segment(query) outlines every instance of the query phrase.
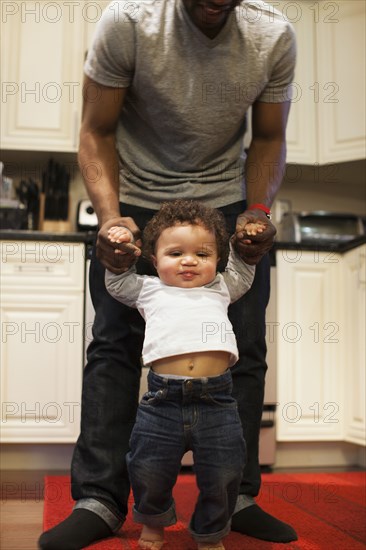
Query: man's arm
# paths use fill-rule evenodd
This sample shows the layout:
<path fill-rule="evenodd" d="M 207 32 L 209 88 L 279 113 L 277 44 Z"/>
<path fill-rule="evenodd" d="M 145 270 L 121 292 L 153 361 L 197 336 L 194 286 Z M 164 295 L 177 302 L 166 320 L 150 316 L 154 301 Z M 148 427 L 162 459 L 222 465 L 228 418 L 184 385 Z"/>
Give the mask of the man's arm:
<path fill-rule="evenodd" d="M 258 102 L 253 105 L 252 112 L 252 131 L 253 135 L 246 162 L 246 183 L 247 205 L 262 203 L 270 208 L 281 184 L 284 172 L 286 160 L 286 129 L 290 106 L 290 101 L 282 103 L 268 103 Z"/>
<path fill-rule="evenodd" d="M 138 228 L 131 218 L 121 218 L 119 206 L 119 169 L 115 134 L 119 118 L 128 88 L 112 88 L 98 84 L 85 75 L 83 90 L 83 108 L 78 161 L 88 193 L 98 218 L 99 228 L 97 243 L 97 249 L 98 257 L 105 267 L 116 273 L 121 273 L 133 263 L 133 257 L 136 247 L 132 244 L 121 244 L 109 242 L 107 232 L 112 225 L 122 225 L 128 227 L 133 234 L 137 245 L 139 243 L 140 234 Z M 117 248 L 121 249 L 128 254 L 115 254 Z"/>
<path fill-rule="evenodd" d="M 261 203 L 270 208 L 282 181 L 286 160 L 286 129 L 290 105 L 290 101 L 280 103 L 272 103 L 256 102 L 252 109 L 252 129 L 253 135 L 246 162 L 246 181 L 247 203 L 248 209 L 238 217 L 234 246 L 242 258 L 249 264 L 256 264 L 272 246 L 276 230 L 263 211 L 259 209 L 250 209 L 251 205 Z M 266 231 L 249 239 L 244 230 L 246 223 L 261 219 L 266 226 Z"/>

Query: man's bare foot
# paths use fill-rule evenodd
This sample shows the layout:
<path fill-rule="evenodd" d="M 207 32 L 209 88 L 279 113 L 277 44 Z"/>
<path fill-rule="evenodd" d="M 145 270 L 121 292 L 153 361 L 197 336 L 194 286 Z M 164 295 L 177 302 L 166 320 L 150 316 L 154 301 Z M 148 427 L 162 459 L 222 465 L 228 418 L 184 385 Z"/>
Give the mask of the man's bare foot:
<path fill-rule="evenodd" d="M 139 541 L 139 547 L 146 550 L 159 550 L 163 547 L 164 543 L 164 527 L 151 527 L 144 524 Z"/>
<path fill-rule="evenodd" d="M 219 542 L 215 543 L 198 543 L 198 550 L 225 550 L 225 548 L 220 540 Z"/>

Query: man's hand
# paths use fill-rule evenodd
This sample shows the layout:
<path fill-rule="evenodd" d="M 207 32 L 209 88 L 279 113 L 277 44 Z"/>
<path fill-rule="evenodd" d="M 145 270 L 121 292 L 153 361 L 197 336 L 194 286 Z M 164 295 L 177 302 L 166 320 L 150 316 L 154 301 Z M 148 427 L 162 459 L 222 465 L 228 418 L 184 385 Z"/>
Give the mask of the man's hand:
<path fill-rule="evenodd" d="M 107 269 L 116 274 L 120 274 L 125 272 L 135 263 L 137 258 L 141 253 L 141 233 L 138 227 L 132 218 L 128 217 L 116 217 L 103 224 L 98 233 L 96 246 L 97 248 L 97 257 Z M 128 229 L 133 238 L 133 242 L 131 242 L 130 235 L 126 242 L 117 242 L 121 239 L 110 239 L 109 230 L 114 226 L 120 226 Z"/>
<path fill-rule="evenodd" d="M 237 219 L 236 230 L 235 234 L 232 238 L 232 242 L 235 249 L 242 259 L 249 265 L 256 265 L 267 252 L 272 248 L 276 231 L 276 229 L 266 216 L 262 210 L 246 210 L 243 214 L 239 215 Z M 255 235 L 251 230 L 247 232 L 246 227 L 248 224 L 248 231 L 253 223 L 260 223 L 263 227 L 263 231 L 257 231 Z"/>

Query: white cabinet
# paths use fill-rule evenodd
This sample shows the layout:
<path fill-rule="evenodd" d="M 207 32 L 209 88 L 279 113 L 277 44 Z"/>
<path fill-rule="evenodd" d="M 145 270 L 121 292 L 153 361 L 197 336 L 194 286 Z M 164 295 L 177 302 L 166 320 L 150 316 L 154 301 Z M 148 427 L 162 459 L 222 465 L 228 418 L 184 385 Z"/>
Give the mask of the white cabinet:
<path fill-rule="evenodd" d="M 1 339 L 1 442 L 22 443 L 63 443 L 75 441 L 79 432 L 80 420 L 80 405 L 83 362 L 84 286 L 85 268 L 84 245 L 80 243 L 66 243 L 19 241 L 1 241 Z"/>
<path fill-rule="evenodd" d="M 277 437 L 279 441 L 340 440 L 343 436 L 343 427 L 342 422 L 343 406 L 341 377 L 342 373 L 341 349 L 344 327 L 341 316 L 339 256 L 331 253 L 308 252 L 284 250 L 276 253 L 277 269 L 277 328 L 278 402 Z"/>
<path fill-rule="evenodd" d="M 276 252 L 277 268 L 277 329 L 278 401 L 277 440 L 282 441 L 346 441 L 366 445 L 366 429 L 365 374 L 366 368 L 365 345 L 366 323 L 366 244 L 343 254 L 316 251 L 282 250 Z"/>
<path fill-rule="evenodd" d="M 55 1 L 53 2 L 15 0 L 11 2 L 2 2 L 1 9 L 2 16 L 1 23 L 2 44 L 1 48 L 2 80 L 1 125 L 2 149 L 57 151 L 72 152 L 77 150 L 78 143 L 79 121 L 81 115 L 82 73 L 85 47 L 84 42 L 84 14 L 80 3 Z"/>
<path fill-rule="evenodd" d="M 290 163 L 311 164 L 318 163 L 323 164 L 364 159 L 366 149 L 365 72 L 366 59 L 365 38 L 365 2 L 358 0 L 340 0 L 332 2 L 325 0 L 302 0 L 298 2 L 274 1 L 269 2 L 282 13 L 294 26 L 297 36 L 298 56 L 292 95 L 293 95 L 287 133 L 288 151 L 286 161 Z"/>
<path fill-rule="evenodd" d="M 295 72 L 294 83 L 289 92 L 289 99 L 292 95 L 291 106 L 286 134 L 287 140 L 287 163 L 293 163 L 306 164 L 314 162 L 317 157 L 318 144 L 317 135 L 317 122 L 316 105 L 313 100 L 313 95 L 310 87 L 314 85 L 315 79 L 315 55 L 316 50 L 315 39 L 316 30 L 313 20 L 313 15 L 305 2 L 299 2 L 291 8 L 285 1 L 278 4 L 274 1 L 274 6 L 282 13 L 284 17 L 289 19 L 293 25 L 296 33 L 297 47 L 297 60 Z"/>
<path fill-rule="evenodd" d="M 318 100 L 319 112 L 318 128 L 319 150 L 319 162 L 337 162 L 361 159 L 365 158 L 366 148 L 366 117 L 365 100 L 366 88 L 365 84 L 366 48 L 365 36 L 366 32 L 366 3 L 359 0 L 341 0 L 337 2 L 328 2 L 320 3 L 320 7 L 327 16 L 322 18 L 317 28 L 317 50 L 319 93 L 313 97 Z"/>
<path fill-rule="evenodd" d="M 345 411 L 345 441 L 366 445 L 366 402 L 365 398 L 366 388 L 365 374 L 366 370 L 366 263 L 366 244 L 345 254 L 343 262 L 343 288 L 346 299 L 344 311 L 345 337 L 345 346 L 343 359 L 344 367 Z"/>
<path fill-rule="evenodd" d="M 82 94 L 83 66 L 86 52 L 90 44 L 96 25 L 109 1 L 80 2 L 15 0 L 11 2 L 1 2 L 1 31 L 2 37 L 1 54 L 2 76 L 1 129 L 1 141 L 3 149 L 77 152 L 82 106 Z M 136 9 L 130 3 L 126 10 Z M 112 9 L 117 10 L 117 5 L 112 5 Z"/>

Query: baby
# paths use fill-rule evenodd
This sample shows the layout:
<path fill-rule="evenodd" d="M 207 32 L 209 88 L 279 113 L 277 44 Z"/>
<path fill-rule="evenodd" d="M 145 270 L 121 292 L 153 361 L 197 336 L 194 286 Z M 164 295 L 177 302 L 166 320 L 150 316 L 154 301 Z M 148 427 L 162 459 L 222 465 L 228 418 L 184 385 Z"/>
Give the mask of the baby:
<path fill-rule="evenodd" d="M 134 520 L 143 525 L 139 546 L 144 549 L 160 550 L 164 543 L 164 528 L 177 522 L 172 491 L 180 469 L 182 456 L 189 449 L 193 450 L 195 472 L 200 494 L 188 529 L 201 550 L 224 549 L 222 539 L 228 534 L 245 462 L 245 445 L 236 402 L 231 394 L 232 382 L 230 369 L 238 359 L 236 340 L 227 314 L 228 306 L 250 289 L 256 268 L 245 264 L 230 245 L 223 217 L 220 212 L 195 201 L 178 200 L 164 204 L 146 226 L 143 236 L 143 254 L 151 259 L 158 276 L 138 275 L 134 266 L 120 276 L 106 271 L 106 286 L 111 295 L 128 306 L 137 308 L 145 320 L 146 325 L 142 356 L 144 364 L 150 366 L 148 378 L 148 392 L 142 397 L 130 441 L 130 450 L 126 459 L 135 501 L 133 510 Z M 130 245 L 130 252 L 138 256 L 141 252 L 134 244 L 131 232 L 123 227 L 112 227 L 109 232 L 110 241 Z M 244 228 L 249 236 L 259 233 L 266 229 L 263 223 L 250 223 Z M 227 263 L 224 273 L 216 273 L 219 259 Z"/>

